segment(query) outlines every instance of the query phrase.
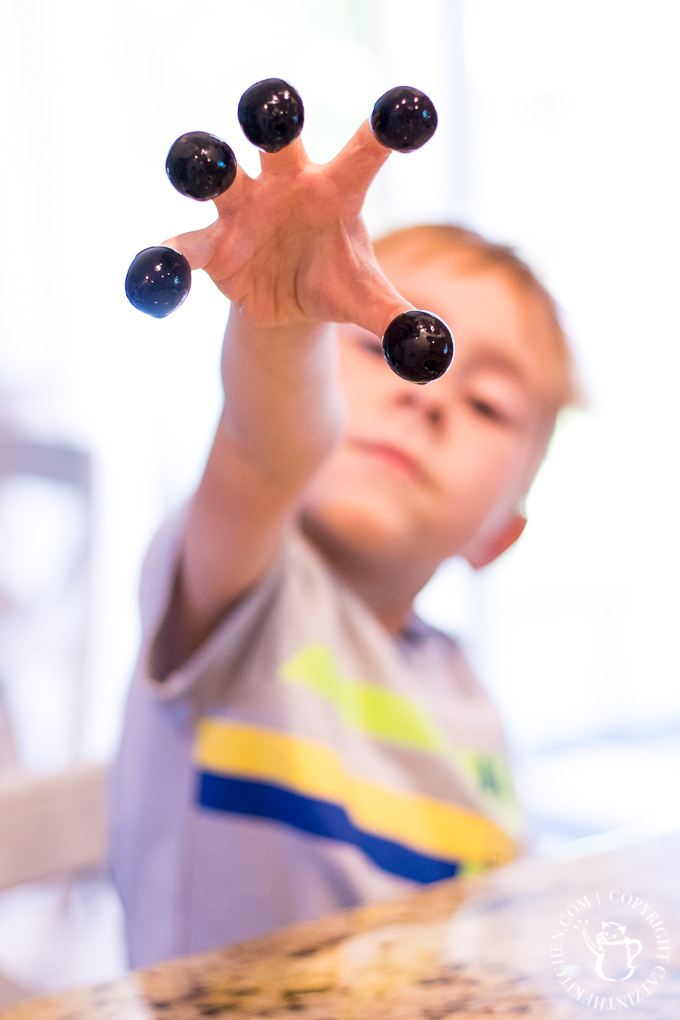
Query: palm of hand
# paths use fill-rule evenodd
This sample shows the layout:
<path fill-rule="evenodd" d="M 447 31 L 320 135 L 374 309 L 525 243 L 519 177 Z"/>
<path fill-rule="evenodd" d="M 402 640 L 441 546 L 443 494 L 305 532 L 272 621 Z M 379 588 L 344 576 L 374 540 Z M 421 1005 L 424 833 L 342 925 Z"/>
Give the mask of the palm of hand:
<path fill-rule="evenodd" d="M 239 167 L 234 185 L 215 200 L 219 218 L 209 227 L 182 235 L 166 243 L 183 252 L 193 269 L 203 268 L 221 290 L 250 321 L 264 327 L 307 321 L 353 322 L 379 335 L 396 315 L 412 307 L 393 289 L 378 266 L 360 213 L 368 186 L 391 152 L 373 138 L 367 121 L 328 165 L 311 164 L 299 139 L 277 154 L 261 153 L 261 175 L 252 179 Z"/>
<path fill-rule="evenodd" d="M 424 385 L 447 372 L 455 350 L 448 326 L 429 311 L 416 311 L 389 283 L 377 263 L 360 214 L 367 189 L 392 149 L 409 152 L 425 143 L 436 127 L 436 113 L 428 98 L 414 89 L 397 87 L 376 102 L 370 124 L 366 121 L 335 158 L 326 165 L 312 165 L 294 131 L 301 107 L 292 120 L 276 106 L 280 99 L 291 100 L 291 87 L 275 78 L 254 85 L 241 99 L 238 115 L 248 139 L 267 150 L 261 153 L 261 174 L 251 179 L 236 163 L 227 143 L 199 132 L 180 137 L 169 154 L 168 173 L 177 189 L 198 199 L 214 198 L 219 218 L 209 227 L 171 239 L 165 248 L 151 247 L 139 253 L 128 270 L 125 290 L 134 307 L 160 318 L 179 307 L 189 292 L 191 270 L 203 267 L 248 323 L 260 329 L 324 322 L 351 322 L 382 337 L 384 357 L 392 370 L 406 380 Z M 266 133 L 274 126 L 274 135 L 261 140 L 258 119 L 263 113 Z M 279 127 L 293 140 L 280 143 Z M 251 105 L 253 90 L 263 94 Z M 245 124 L 241 117 L 241 105 L 245 107 Z M 211 162 L 209 174 L 202 171 Z"/>

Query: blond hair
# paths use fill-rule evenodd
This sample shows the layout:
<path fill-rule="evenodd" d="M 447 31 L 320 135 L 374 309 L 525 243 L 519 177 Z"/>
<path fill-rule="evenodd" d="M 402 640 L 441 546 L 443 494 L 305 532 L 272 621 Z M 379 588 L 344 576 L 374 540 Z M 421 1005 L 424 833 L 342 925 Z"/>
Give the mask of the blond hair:
<path fill-rule="evenodd" d="M 473 273 L 488 269 L 494 269 L 504 273 L 507 279 L 521 290 L 535 296 L 544 308 L 550 325 L 550 338 L 556 362 L 555 412 L 566 406 L 584 406 L 585 399 L 568 338 L 562 326 L 558 307 L 554 299 L 523 259 L 519 257 L 513 247 L 492 242 L 475 231 L 453 224 L 426 224 L 394 230 L 374 241 L 374 249 L 379 262 L 386 257 L 397 256 L 409 262 L 420 264 L 442 259 L 454 259 L 457 271 Z"/>

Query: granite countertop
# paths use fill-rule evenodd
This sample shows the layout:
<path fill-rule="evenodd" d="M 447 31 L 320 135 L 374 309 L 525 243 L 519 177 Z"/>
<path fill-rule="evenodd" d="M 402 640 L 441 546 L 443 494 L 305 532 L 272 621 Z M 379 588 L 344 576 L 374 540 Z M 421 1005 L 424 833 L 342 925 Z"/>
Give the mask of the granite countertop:
<path fill-rule="evenodd" d="M 27 1001 L 0 1012 L 0 1020 L 191 1020 L 205 1017 L 286 1019 L 296 1014 L 303 1020 L 451 1020 L 499 1017 L 532 1020 L 571 1020 L 605 1012 L 654 1020 L 680 1019 L 680 831 L 653 836 L 612 834 L 597 841 L 579 841 L 548 857 L 531 857 L 480 876 L 436 883 L 403 897 L 337 913 L 210 953 L 181 959 L 129 974 L 121 980 L 91 988 Z"/>

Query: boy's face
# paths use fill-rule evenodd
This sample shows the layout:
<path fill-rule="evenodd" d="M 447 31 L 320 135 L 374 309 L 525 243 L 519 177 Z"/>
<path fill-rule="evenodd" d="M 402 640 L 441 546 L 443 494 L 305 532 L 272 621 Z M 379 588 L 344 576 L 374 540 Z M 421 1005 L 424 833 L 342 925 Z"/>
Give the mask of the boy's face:
<path fill-rule="evenodd" d="M 524 522 L 520 506 L 542 458 L 553 424 L 548 398 L 556 369 L 547 314 L 536 296 L 520 290 L 501 270 L 485 269 L 464 273 L 456 271 L 450 259 L 411 266 L 397 254 L 383 260 L 382 267 L 397 290 L 417 307 L 439 314 L 451 327 L 457 349 L 448 374 L 424 387 L 396 377 L 384 360 L 379 339 L 353 326 L 339 327 L 340 376 L 347 403 L 347 435 L 308 487 L 301 516 L 309 532 L 325 549 L 369 563 L 400 564 L 426 578 L 444 558 L 459 554 L 477 567 L 491 561 L 520 535 Z"/>

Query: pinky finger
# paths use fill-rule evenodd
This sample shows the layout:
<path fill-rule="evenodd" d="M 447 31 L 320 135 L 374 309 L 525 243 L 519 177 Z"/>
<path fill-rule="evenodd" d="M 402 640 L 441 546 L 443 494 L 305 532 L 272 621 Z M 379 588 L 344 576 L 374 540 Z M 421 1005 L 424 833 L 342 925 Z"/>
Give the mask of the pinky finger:
<path fill-rule="evenodd" d="M 453 336 L 447 324 L 431 312 L 413 308 L 394 291 L 388 291 L 380 302 L 367 312 L 356 316 L 356 324 L 381 337 L 384 357 L 391 370 L 405 380 L 422 385 L 435 381 L 447 372 L 453 359 L 455 348 Z"/>
<path fill-rule="evenodd" d="M 388 325 L 382 338 L 384 356 L 390 368 L 399 376 L 413 383 L 424 385 L 443 376 L 450 366 L 454 355 L 454 339 L 446 323 L 430 312 L 414 309 L 398 314 Z"/>
<path fill-rule="evenodd" d="M 380 270 L 364 279 L 364 291 L 360 296 L 360 302 L 355 307 L 355 314 L 350 316 L 350 321 L 382 338 L 383 353 L 389 366 L 395 374 L 413 383 L 422 385 L 440 378 L 450 367 L 454 354 L 454 341 L 449 326 L 431 312 L 413 308 L 394 288 Z"/>

